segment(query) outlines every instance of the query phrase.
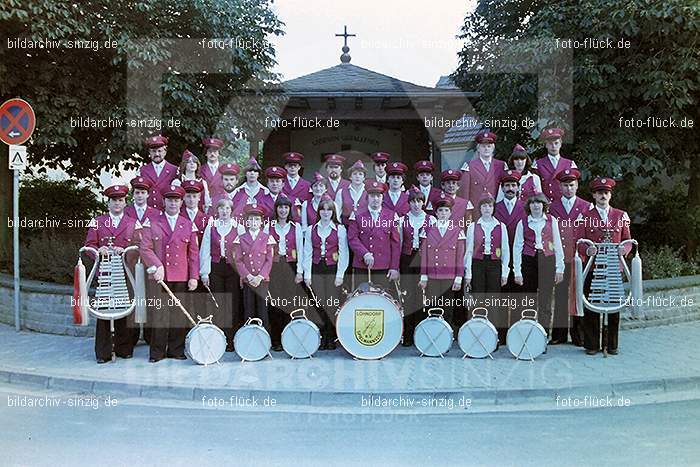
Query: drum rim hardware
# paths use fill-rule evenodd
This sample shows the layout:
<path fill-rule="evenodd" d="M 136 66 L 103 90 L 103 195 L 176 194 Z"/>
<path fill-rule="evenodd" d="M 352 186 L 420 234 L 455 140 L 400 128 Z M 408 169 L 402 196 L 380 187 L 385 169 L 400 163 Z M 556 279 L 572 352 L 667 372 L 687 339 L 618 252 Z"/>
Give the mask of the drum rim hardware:
<path fill-rule="evenodd" d="M 488 318 L 488 309 L 484 307 L 477 307 L 472 310 L 472 318 L 463 324 L 460 328 L 458 335 L 459 336 L 464 328 L 468 329 L 474 340 L 466 350 L 462 347 L 462 343 L 457 339 L 461 349 L 464 353 L 462 359 L 468 358 L 484 358 L 488 357 L 493 360 L 494 358 L 492 354 L 498 347 L 498 338 L 497 331 Z M 493 351 L 489 351 L 481 340 L 481 337 L 487 329 L 491 329 L 496 335 L 496 346 Z M 486 353 L 486 356 L 481 357 L 468 355 L 472 348 L 477 342 Z M 476 335 L 474 331 L 469 324 L 473 320 L 478 320 L 474 322 L 486 321 L 487 325 Z M 478 313 L 476 312 L 483 309 L 483 313 Z"/>
<path fill-rule="evenodd" d="M 444 354 L 448 353 L 452 346 L 454 339 L 454 333 L 451 326 L 444 318 L 444 309 L 440 307 L 432 307 L 427 310 L 427 318 L 426 318 L 416 325 L 413 338 L 414 340 L 414 347 L 420 352 L 420 356 L 436 357 L 438 356 L 444 359 Z M 421 325 L 430 319 L 434 321 L 435 318 L 443 321 L 444 325 L 437 335 L 434 339 Z M 446 329 L 449 329 L 451 334 L 450 339 L 450 346 L 443 353 L 435 341 L 435 339 L 439 338 Z M 430 341 L 430 345 L 427 349 L 421 350 L 416 343 L 416 336 L 420 327 L 424 334 Z M 428 355 L 425 351 L 429 350 L 431 346 L 437 351 L 438 355 Z"/>
<path fill-rule="evenodd" d="M 519 323 L 523 321 L 531 322 L 530 328 L 528 331 L 527 336 L 523 337 L 522 333 L 519 328 L 514 329 L 523 342 L 517 354 L 513 352 L 510 346 L 507 347 L 516 360 L 529 360 L 534 363 L 535 358 L 527 345 L 527 342 L 534 329 L 540 330 L 544 335 L 544 349 L 542 353 L 546 353 L 547 347 L 547 341 L 546 332 L 542 326 L 537 321 L 538 312 L 534 309 L 524 309 L 521 313 L 521 320 L 520 320 L 512 325 L 508 332 L 509 332 Z M 530 358 L 520 358 L 524 349 L 526 349 Z M 527 315 L 528 312 L 532 312 L 532 315 Z M 540 353 L 536 356 L 542 355 Z"/>
<path fill-rule="evenodd" d="M 237 355 L 241 358 L 241 362 L 253 362 L 263 360 L 266 356 L 270 356 L 270 360 L 275 358 L 270 354 L 271 344 L 267 345 L 261 341 L 261 338 L 258 333 L 255 334 L 256 338 L 265 350 L 266 354 L 262 357 L 256 360 L 248 359 L 242 356 L 239 352 L 239 345 L 235 345 L 236 337 L 238 334 L 249 326 L 256 326 L 265 331 L 268 337 L 268 341 L 270 341 L 270 336 L 266 329 L 264 328 L 262 319 L 255 317 L 249 317 L 243 326 L 237 330 L 234 336 L 234 346 L 236 350 Z"/>
<path fill-rule="evenodd" d="M 320 336 L 320 332 L 316 324 L 307 318 L 305 309 L 299 308 L 290 312 L 291 320 L 282 331 L 282 337 L 288 329 L 291 334 L 295 339 L 297 343 L 308 355 L 308 357 L 298 357 L 292 354 L 284 345 L 284 339 L 281 339 L 282 341 L 284 351 L 293 359 L 314 358 L 313 354 L 317 352 L 320 347 L 321 338 Z M 304 342 L 309 332 L 315 329 L 316 330 L 318 339 L 318 344 L 312 353 L 305 347 Z M 301 320 L 307 321 L 307 329 L 303 337 L 300 338 L 290 326 L 295 321 L 299 321 Z M 299 314 L 295 313 L 302 312 Z"/>

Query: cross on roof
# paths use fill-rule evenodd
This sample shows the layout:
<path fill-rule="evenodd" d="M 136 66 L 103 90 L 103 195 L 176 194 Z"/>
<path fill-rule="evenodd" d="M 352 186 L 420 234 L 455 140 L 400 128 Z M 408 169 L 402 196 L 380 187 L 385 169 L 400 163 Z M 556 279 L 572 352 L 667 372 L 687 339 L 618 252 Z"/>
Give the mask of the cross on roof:
<path fill-rule="evenodd" d="M 344 37 L 344 46 L 347 47 L 347 38 L 350 37 L 356 37 L 356 34 L 348 34 L 347 31 L 347 26 L 344 26 L 344 33 L 342 34 L 335 34 L 336 37 Z"/>

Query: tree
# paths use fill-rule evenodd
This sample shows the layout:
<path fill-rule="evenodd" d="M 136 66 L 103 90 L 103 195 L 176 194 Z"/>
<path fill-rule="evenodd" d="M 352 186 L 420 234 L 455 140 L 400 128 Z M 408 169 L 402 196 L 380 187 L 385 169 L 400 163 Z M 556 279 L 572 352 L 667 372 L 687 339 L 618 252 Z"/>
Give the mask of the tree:
<path fill-rule="evenodd" d="M 277 78 L 268 71 L 275 64 L 274 51 L 267 37 L 282 34 L 281 24 L 270 8 L 271 0 L 173 0 L 166 2 L 155 0 L 88 0 L 79 2 L 6 0 L 0 4 L 0 77 L 0 100 L 20 96 L 32 103 L 37 116 L 37 128 L 29 145 L 30 163 L 46 167 L 61 167 L 77 178 L 92 178 L 101 168 L 113 169 L 124 160 L 133 168 L 142 161 L 145 154 L 139 140 L 127 137 L 127 127 L 81 128 L 74 124 L 79 117 L 126 119 L 138 104 L 131 101 L 127 109 L 127 77 L 144 69 L 165 69 L 166 73 L 149 86 L 162 93 L 163 121 L 173 117 L 182 123 L 179 127 L 162 129 L 171 139 L 169 159 L 179 162 L 178 154 L 187 146 L 198 145 L 201 137 L 214 133 L 230 142 L 255 127 L 257 119 L 268 103 L 230 108 L 229 101 L 252 83 L 269 83 Z M 215 73 L 195 69 L 181 74 L 173 64 L 199 60 L 205 64 L 212 51 L 207 47 L 193 48 L 189 57 L 177 57 L 182 39 L 194 43 L 201 38 L 238 38 L 247 42 L 239 44 L 230 41 L 216 51 L 221 62 Z M 44 48 L 16 47 L 16 39 L 30 39 Z M 3 225 L 0 252 L 7 254 L 9 231 Z M 7 190 L 2 189 L 0 204 L 6 210 L 12 205 Z M 5 164 L 0 173 L 4 187 L 9 176 Z M 220 126 L 222 117 L 233 123 Z"/>
<path fill-rule="evenodd" d="M 533 148 L 542 128 L 549 124 L 561 125 L 561 115 L 573 111 L 573 142 L 564 148 L 585 170 L 583 176 L 607 175 L 623 180 L 621 193 L 616 193 L 617 202 L 629 202 L 632 219 L 651 220 L 661 190 L 671 188 L 676 183 L 686 184 L 687 209 L 674 213 L 675 221 L 685 225 L 686 253 L 691 256 L 697 251 L 700 228 L 700 132 L 696 129 L 700 121 L 700 46 L 700 4 L 694 0 L 594 0 L 572 1 L 481 0 L 474 11 L 465 18 L 462 37 L 465 41 L 454 77 L 460 87 L 483 92 L 475 107 L 483 117 L 534 118 L 536 127 L 502 132 L 506 142 L 529 142 Z M 573 78 L 573 99 L 561 99 L 555 86 L 553 94 L 538 96 L 537 76 L 514 72 L 513 62 L 521 59 L 545 70 L 544 76 L 566 76 L 569 72 Z M 552 50 L 572 54 L 570 63 L 550 60 Z M 676 127 L 658 126 L 673 121 Z M 694 127 L 680 127 L 691 120 Z M 656 242 L 672 239 L 657 237 Z"/>

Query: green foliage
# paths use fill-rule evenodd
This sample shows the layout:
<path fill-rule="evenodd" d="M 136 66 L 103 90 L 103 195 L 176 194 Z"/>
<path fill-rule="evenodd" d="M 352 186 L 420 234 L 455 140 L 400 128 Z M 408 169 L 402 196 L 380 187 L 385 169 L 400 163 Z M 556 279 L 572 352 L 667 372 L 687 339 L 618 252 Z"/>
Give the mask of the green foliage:
<path fill-rule="evenodd" d="M 38 233 L 30 242 L 20 244 L 20 273 L 23 278 L 44 281 L 61 284 L 72 284 L 74 267 L 77 261 L 78 251 L 83 244 L 84 234 L 81 236 L 74 232 L 45 231 Z"/>
<path fill-rule="evenodd" d="M 250 99 L 257 89 L 276 80 L 269 71 L 275 63 L 273 48 L 267 37 L 282 34 L 281 24 L 271 9 L 271 0 L 173 0 L 166 2 L 154 0 L 88 0 L 77 2 L 46 0 L 19 1 L 9 0 L 0 3 L 0 27 L 3 45 L 0 49 L 0 98 L 22 96 L 33 105 L 37 115 L 37 127 L 29 148 L 30 162 L 47 167 L 61 167 L 78 178 L 91 178 L 102 168 L 113 169 L 124 159 L 128 168 L 140 164 L 145 154 L 139 138 L 127 138 L 126 125 L 119 128 L 78 128 L 71 124 L 71 118 L 118 119 L 155 117 L 180 119 L 181 127 L 162 129 L 171 139 L 169 155 L 173 162 L 179 162 L 177 155 L 187 146 L 197 145 L 202 136 L 214 134 L 230 141 L 257 128 L 259 116 L 274 109 L 274 100 Z M 59 47 L 28 49 L 6 47 L 6 40 L 18 38 L 69 42 L 94 40 L 100 47 L 82 49 Z M 256 45 L 240 48 L 235 45 L 216 50 L 192 46 L 202 38 L 240 38 Z M 154 97 L 156 109 L 139 108 L 140 99 L 127 105 L 128 83 L 139 85 L 146 96 Z M 152 82 L 132 78 L 145 69 L 157 72 Z M 219 59 L 214 73 L 209 70 L 212 53 Z M 190 50 L 181 44 L 191 38 Z M 246 95 L 243 106 L 237 96 Z M 202 148 L 190 147 L 199 154 Z M 103 46 L 108 40 L 113 47 Z M 228 157 L 227 148 L 221 156 Z"/>
<path fill-rule="evenodd" d="M 681 255 L 679 250 L 667 245 L 664 245 L 658 248 L 645 250 L 639 253 L 643 262 L 643 273 L 644 279 L 655 279 L 679 277 L 679 276 L 700 274 L 700 258 L 688 260 L 684 260 Z"/>

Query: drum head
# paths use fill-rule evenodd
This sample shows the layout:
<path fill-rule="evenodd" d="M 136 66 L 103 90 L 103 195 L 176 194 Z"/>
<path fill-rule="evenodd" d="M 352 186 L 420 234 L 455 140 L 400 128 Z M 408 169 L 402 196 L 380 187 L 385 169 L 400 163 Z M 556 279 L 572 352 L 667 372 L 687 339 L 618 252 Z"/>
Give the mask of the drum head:
<path fill-rule="evenodd" d="M 458 333 L 458 343 L 461 349 L 468 357 L 475 358 L 486 358 L 497 349 L 498 337 L 497 331 L 491 322 L 486 319 L 478 318 L 473 318 L 462 325 Z"/>
<path fill-rule="evenodd" d="M 264 327 L 254 324 L 250 324 L 242 327 L 237 331 L 234 337 L 234 345 L 236 353 L 244 360 L 249 361 L 257 361 L 262 359 L 269 354 L 271 346 L 271 339 Z"/>
<path fill-rule="evenodd" d="M 454 340 L 453 331 L 451 327 L 444 319 L 432 316 L 422 320 L 417 326 L 414 332 L 414 345 L 423 356 L 438 357 L 447 353 L 450 349 Z"/>
<path fill-rule="evenodd" d="M 512 355 L 521 360 L 531 360 L 536 358 L 546 350 L 547 342 L 547 338 L 545 330 L 540 324 L 533 320 L 527 319 L 522 319 L 512 325 L 507 334 L 507 346 Z"/>
<path fill-rule="evenodd" d="M 226 338 L 224 333 L 217 326 L 210 324 L 204 323 L 197 325 L 189 331 L 186 337 L 185 348 L 185 352 L 190 359 L 199 364 L 206 365 L 215 363 L 223 357 L 226 346 Z"/>
<path fill-rule="evenodd" d="M 396 302 L 386 293 L 369 292 L 355 295 L 345 302 L 338 313 L 336 321 L 336 332 L 341 345 L 353 356 L 360 359 L 379 359 L 389 354 L 400 342 L 403 332 L 403 321 L 402 314 Z"/>
<path fill-rule="evenodd" d="M 313 322 L 307 319 L 295 319 L 288 323 L 285 327 L 281 335 L 281 341 L 284 351 L 293 358 L 307 358 L 314 354 L 320 347 L 321 337 L 319 329 Z"/>

